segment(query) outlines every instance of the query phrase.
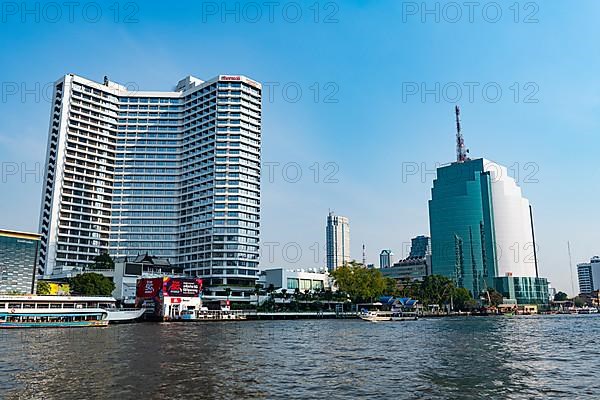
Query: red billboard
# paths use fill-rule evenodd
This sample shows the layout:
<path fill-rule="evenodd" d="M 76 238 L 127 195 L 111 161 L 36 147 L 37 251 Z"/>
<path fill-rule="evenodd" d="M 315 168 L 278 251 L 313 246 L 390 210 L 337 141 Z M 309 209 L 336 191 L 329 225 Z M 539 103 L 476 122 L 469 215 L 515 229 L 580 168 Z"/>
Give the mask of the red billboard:
<path fill-rule="evenodd" d="M 201 294 L 202 286 L 202 280 L 195 278 L 178 278 L 164 277 L 162 278 L 142 278 L 137 280 L 136 296 L 137 298 L 148 299 L 159 297 L 158 295 L 174 297 L 197 297 Z"/>
<path fill-rule="evenodd" d="M 136 295 L 137 298 L 152 298 L 157 297 L 162 287 L 163 281 L 162 278 L 143 278 L 137 280 Z"/>
<path fill-rule="evenodd" d="M 202 288 L 202 283 L 201 279 L 187 278 L 174 278 L 164 277 L 163 280 L 163 293 L 165 296 L 184 297 L 197 297 L 200 295 Z"/>

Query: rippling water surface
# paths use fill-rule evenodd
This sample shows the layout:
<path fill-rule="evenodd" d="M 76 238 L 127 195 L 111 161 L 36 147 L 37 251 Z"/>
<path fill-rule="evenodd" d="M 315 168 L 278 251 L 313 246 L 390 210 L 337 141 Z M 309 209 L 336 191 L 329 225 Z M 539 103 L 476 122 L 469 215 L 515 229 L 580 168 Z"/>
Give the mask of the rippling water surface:
<path fill-rule="evenodd" d="M 600 348 L 596 343 L 600 330 L 600 316 L 501 317 L 424 319 L 410 322 L 373 323 L 351 320 L 261 321 L 156 324 L 144 323 L 85 329 L 16 330 L 0 331 L 0 398 L 47 399 L 154 399 L 189 398 L 229 399 L 259 398 L 268 399 L 342 399 L 357 398 L 380 399 L 471 399 L 598 398 L 600 391 L 597 365 L 600 360 Z"/>

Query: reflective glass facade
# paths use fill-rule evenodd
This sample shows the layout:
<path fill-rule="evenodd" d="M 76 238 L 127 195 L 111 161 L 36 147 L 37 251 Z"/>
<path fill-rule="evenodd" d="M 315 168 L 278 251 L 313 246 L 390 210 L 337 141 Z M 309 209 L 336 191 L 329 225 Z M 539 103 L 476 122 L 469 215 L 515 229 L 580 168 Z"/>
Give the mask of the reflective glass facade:
<path fill-rule="evenodd" d="M 498 277 L 494 279 L 494 286 L 496 290 L 502 294 L 504 298 L 516 300 L 517 304 L 536 304 L 541 305 L 548 304 L 549 300 L 548 283 L 547 278 L 525 277 Z"/>
<path fill-rule="evenodd" d="M 35 280 L 34 282 L 40 240 L 39 235 L 19 232 L 0 230 L 0 293 L 17 293 L 30 294 L 34 292 Z"/>
<path fill-rule="evenodd" d="M 491 287 L 497 270 L 494 236 L 490 173 L 485 171 L 483 158 L 459 163 L 454 163 L 438 168 L 432 191 L 432 198 L 429 202 L 429 210 L 432 257 L 432 273 L 446 276 L 452 278 L 458 286 L 467 288 L 476 296 L 487 287 Z"/>

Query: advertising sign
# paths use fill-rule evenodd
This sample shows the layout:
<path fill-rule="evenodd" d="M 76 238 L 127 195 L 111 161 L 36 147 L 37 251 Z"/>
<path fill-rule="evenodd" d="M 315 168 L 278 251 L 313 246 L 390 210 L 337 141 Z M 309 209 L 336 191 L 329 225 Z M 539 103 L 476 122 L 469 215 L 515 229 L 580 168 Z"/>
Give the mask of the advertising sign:
<path fill-rule="evenodd" d="M 141 298 L 152 298 L 157 297 L 159 293 L 162 285 L 162 279 L 158 278 L 142 278 L 137 281 L 136 297 Z"/>
<path fill-rule="evenodd" d="M 166 296 L 189 297 L 198 297 L 202 289 L 202 282 L 200 279 L 186 278 L 172 278 L 165 277 L 163 280 L 163 294 Z"/>

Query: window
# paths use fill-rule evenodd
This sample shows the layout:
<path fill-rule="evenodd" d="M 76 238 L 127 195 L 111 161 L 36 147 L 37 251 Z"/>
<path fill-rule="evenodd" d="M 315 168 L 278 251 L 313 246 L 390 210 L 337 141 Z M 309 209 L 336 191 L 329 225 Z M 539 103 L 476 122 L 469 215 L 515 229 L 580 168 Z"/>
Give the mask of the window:
<path fill-rule="evenodd" d="M 307 290 L 311 290 L 311 280 L 309 279 L 301 279 L 300 282 L 300 290 L 303 291 Z"/>
<path fill-rule="evenodd" d="M 291 289 L 294 290 L 298 288 L 299 288 L 299 280 L 296 278 L 287 278 L 287 289 Z"/>

